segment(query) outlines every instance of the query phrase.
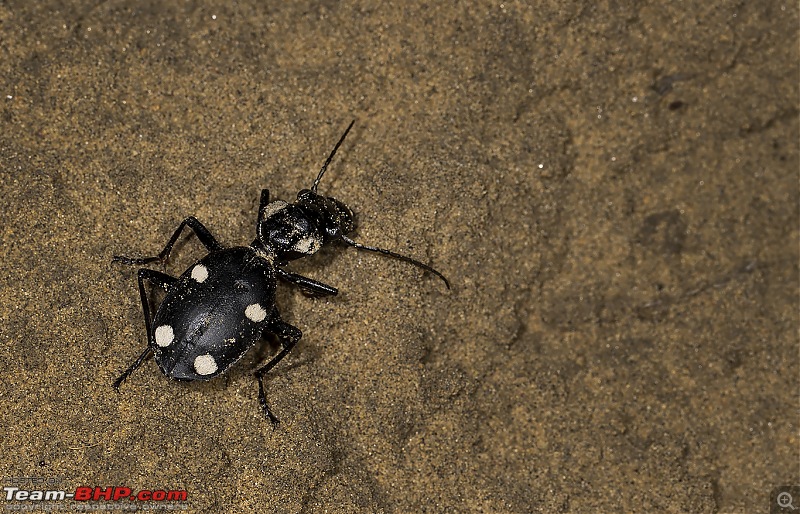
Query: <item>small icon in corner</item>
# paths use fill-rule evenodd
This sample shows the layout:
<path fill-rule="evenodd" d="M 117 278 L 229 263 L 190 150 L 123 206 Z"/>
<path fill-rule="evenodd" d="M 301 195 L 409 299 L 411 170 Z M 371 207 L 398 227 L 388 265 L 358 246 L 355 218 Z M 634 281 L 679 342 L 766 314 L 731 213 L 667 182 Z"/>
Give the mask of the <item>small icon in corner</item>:
<path fill-rule="evenodd" d="M 792 510 L 796 510 L 792 503 L 793 499 L 789 492 L 784 491 L 777 494 L 777 503 L 779 507 L 784 508 L 789 508 Z"/>
<path fill-rule="evenodd" d="M 783 486 L 773 489 L 770 495 L 770 514 L 781 513 L 788 513 L 798 510 L 798 505 L 796 503 L 800 502 L 800 486 Z"/>

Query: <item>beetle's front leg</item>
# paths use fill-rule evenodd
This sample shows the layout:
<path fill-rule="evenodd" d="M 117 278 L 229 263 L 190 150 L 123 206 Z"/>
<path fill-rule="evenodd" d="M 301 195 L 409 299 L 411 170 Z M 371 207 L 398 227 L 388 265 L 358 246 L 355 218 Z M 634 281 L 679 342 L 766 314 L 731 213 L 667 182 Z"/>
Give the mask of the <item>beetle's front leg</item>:
<path fill-rule="evenodd" d="M 157 256 L 142 258 L 134 258 L 123 256 L 114 256 L 111 262 L 119 262 L 130 265 L 142 265 L 154 262 L 164 262 L 169 256 L 175 243 L 179 237 L 184 227 L 189 226 L 197 236 L 200 241 L 210 252 L 222 250 L 222 246 L 202 223 L 193 216 L 189 216 L 183 220 L 163 249 Z"/>

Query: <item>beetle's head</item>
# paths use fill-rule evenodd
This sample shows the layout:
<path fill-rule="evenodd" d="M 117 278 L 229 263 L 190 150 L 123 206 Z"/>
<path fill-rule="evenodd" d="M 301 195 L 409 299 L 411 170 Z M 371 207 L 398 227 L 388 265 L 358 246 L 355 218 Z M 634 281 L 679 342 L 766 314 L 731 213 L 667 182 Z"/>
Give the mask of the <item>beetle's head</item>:
<path fill-rule="evenodd" d="M 328 166 L 353 125 L 354 120 L 347 128 L 323 165 L 311 187 L 300 191 L 295 202 L 291 204 L 283 201 L 268 202 L 269 194 L 265 188 L 262 192 L 257 229 L 257 238 L 252 245 L 263 247 L 265 251 L 272 254 L 282 263 L 315 253 L 326 243 L 339 240 L 354 248 L 378 253 L 410 263 L 434 274 L 445 282 L 448 289 L 451 287 L 444 275 L 430 266 L 414 259 L 389 250 L 362 244 L 352 240 L 346 235 L 355 229 L 356 222 L 354 214 L 348 206 L 332 197 L 325 197 L 317 193 L 317 188 Z"/>
<path fill-rule="evenodd" d="M 341 235 L 345 235 L 353 231 L 355 227 L 354 214 L 350 208 L 340 201 L 331 197 L 324 197 L 309 189 L 304 189 L 299 192 L 295 205 L 301 206 L 311 216 L 315 217 L 326 243 L 340 238 Z"/>
<path fill-rule="evenodd" d="M 355 229 L 354 213 L 344 204 L 336 199 L 322 196 L 308 189 L 299 191 L 296 202 L 290 204 L 280 200 L 269 203 L 262 211 L 257 228 L 258 239 L 263 246 L 271 251 L 280 261 L 288 261 L 315 254 L 324 244 L 338 240 Z"/>

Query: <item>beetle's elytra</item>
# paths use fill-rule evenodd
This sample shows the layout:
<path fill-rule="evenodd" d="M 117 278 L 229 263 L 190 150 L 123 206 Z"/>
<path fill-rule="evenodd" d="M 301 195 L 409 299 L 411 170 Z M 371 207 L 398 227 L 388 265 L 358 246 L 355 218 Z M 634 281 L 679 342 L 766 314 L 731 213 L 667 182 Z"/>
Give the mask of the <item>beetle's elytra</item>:
<path fill-rule="evenodd" d="M 209 380 L 225 372 L 268 332 L 277 336 L 282 349 L 254 373 L 259 385 L 258 398 L 266 417 L 276 426 L 279 421 L 267 405 L 262 377 L 289 353 L 302 335 L 300 330 L 282 320 L 275 304 L 277 280 L 281 279 L 315 295 L 337 295 L 337 288 L 287 270 L 290 261 L 316 253 L 324 245 L 338 241 L 358 249 L 380 253 L 418 266 L 442 279 L 449 290 L 449 282 L 441 273 L 426 264 L 391 251 L 358 243 L 346 236 L 355 229 L 354 213 L 341 201 L 317 194 L 317 185 L 355 122 L 351 122 L 323 165 L 311 188 L 300 191 L 295 202 L 269 201 L 269 190 L 262 189 L 256 229 L 256 239 L 248 246 L 224 248 L 205 226 L 193 216 L 184 219 L 158 256 L 143 258 L 114 256 L 113 261 L 131 265 L 144 265 L 156 262 L 164 264 L 185 226 L 190 228 L 209 252 L 177 278 L 149 268 L 138 269 L 138 283 L 148 342 L 148 346 L 112 385 L 116 388 L 152 354 L 161 372 L 169 378 L 180 380 Z M 145 281 L 167 292 L 153 316 L 150 308 Z"/>

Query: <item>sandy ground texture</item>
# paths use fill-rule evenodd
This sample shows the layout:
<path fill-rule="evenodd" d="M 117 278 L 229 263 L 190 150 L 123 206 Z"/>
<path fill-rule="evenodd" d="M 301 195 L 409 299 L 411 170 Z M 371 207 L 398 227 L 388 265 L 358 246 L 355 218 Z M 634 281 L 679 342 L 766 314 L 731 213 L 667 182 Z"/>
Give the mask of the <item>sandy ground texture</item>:
<path fill-rule="evenodd" d="M 552 0 L 395 5 L 375 2 L 17 2 L 0 3 L 0 154 L 2 255 L 0 347 L 3 486 L 27 490 L 117 486 L 140 490 L 186 490 L 187 501 L 170 505 L 193 512 L 367 513 L 456 512 L 767 512 L 773 487 L 800 483 L 798 305 L 798 2 L 581 2 Z M 134 268 L 110 262 L 113 254 L 150 255 L 159 251 L 183 217 L 194 214 L 227 246 L 252 242 L 260 188 L 289 201 L 310 182 L 350 120 L 358 120 L 319 188 L 358 211 L 357 240 L 405 253 L 441 269 L 454 287 L 407 264 L 336 245 L 289 268 L 340 288 L 337 298 L 309 298 L 281 282 L 276 303 L 286 320 L 304 331 L 302 341 L 267 381 L 267 397 L 283 423 L 274 431 L 259 409 L 252 370 L 278 349 L 268 337 L 224 376 L 209 382 L 171 383 L 150 359 L 115 393 L 110 384 L 146 346 Z M 176 275 L 205 253 L 195 237 L 184 237 L 165 271 Z M 153 507 L 155 502 L 63 501 L 47 502 L 53 509 Z M 2 500 L 5 509 L 43 504 Z"/>

